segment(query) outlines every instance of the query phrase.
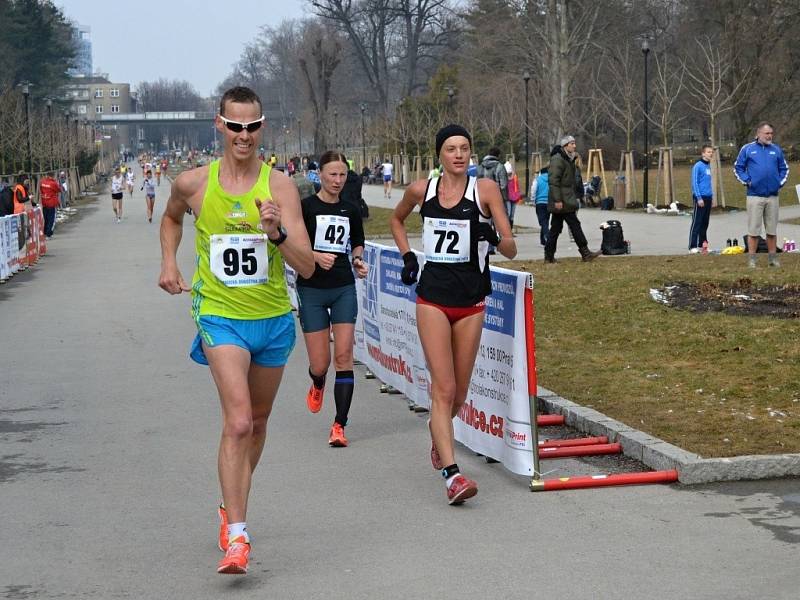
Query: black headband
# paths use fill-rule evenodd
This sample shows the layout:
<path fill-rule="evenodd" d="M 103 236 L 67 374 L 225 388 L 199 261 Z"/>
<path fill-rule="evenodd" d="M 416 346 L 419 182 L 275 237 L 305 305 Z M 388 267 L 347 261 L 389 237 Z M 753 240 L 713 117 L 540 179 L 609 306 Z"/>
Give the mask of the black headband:
<path fill-rule="evenodd" d="M 460 125 L 450 124 L 440 129 L 436 135 L 436 155 L 438 156 L 445 141 L 449 138 L 455 136 L 463 136 L 468 140 L 471 147 L 471 137 L 468 131 Z"/>

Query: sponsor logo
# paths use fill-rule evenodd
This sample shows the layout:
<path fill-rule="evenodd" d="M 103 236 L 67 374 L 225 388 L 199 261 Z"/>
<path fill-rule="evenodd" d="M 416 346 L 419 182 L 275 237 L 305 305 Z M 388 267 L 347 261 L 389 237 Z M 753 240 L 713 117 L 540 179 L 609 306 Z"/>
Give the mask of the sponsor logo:
<path fill-rule="evenodd" d="M 456 416 L 469 427 L 471 427 L 488 435 L 501 438 L 503 437 L 504 421 L 503 417 L 492 414 L 487 415 L 483 410 L 476 409 L 471 401 L 463 405 Z"/>

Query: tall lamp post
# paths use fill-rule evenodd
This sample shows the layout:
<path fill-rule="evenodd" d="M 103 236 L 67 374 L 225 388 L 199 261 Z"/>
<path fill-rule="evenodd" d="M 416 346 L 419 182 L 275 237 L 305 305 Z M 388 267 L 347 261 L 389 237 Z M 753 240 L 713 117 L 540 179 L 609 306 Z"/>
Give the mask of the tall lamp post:
<path fill-rule="evenodd" d="M 453 104 L 455 92 L 454 88 L 451 85 L 446 88 L 448 99 L 448 117 L 451 121 L 453 118 Z"/>
<path fill-rule="evenodd" d="M 298 155 L 302 155 L 302 141 L 301 122 L 301 118 L 297 116 L 298 134 Z"/>
<path fill-rule="evenodd" d="M 363 159 L 363 164 L 362 168 L 367 165 L 366 153 L 365 132 L 365 116 L 366 106 L 363 102 L 360 104 L 361 118 L 362 141 Z"/>
<path fill-rule="evenodd" d="M 644 38 L 641 45 L 641 49 L 644 57 L 644 95 L 643 99 L 644 119 L 644 154 L 643 187 L 643 208 L 647 210 L 649 199 L 649 191 L 648 187 L 649 179 L 649 115 L 648 92 L 648 57 L 650 50 L 647 38 Z"/>
<path fill-rule="evenodd" d="M 338 130 L 338 110 L 334 109 L 333 113 L 334 117 L 334 129 L 335 147 L 338 151 L 339 147 Z"/>
<path fill-rule="evenodd" d="M 525 85 L 525 113 L 524 117 L 525 137 L 525 193 L 527 194 L 530 189 L 529 176 L 530 159 L 529 144 L 529 86 L 530 74 L 528 70 L 523 71 L 523 78 Z"/>
<path fill-rule="evenodd" d="M 55 165 L 55 152 L 54 129 L 52 117 L 52 99 L 47 98 L 46 102 L 48 117 L 48 124 L 50 131 L 49 135 L 50 139 L 50 169 L 54 171 Z"/>
<path fill-rule="evenodd" d="M 27 81 L 20 84 L 22 93 L 24 97 L 25 107 L 25 119 L 28 156 L 28 170 L 31 174 L 33 170 L 32 134 L 30 124 L 30 108 L 29 104 L 30 88 L 31 84 Z"/>

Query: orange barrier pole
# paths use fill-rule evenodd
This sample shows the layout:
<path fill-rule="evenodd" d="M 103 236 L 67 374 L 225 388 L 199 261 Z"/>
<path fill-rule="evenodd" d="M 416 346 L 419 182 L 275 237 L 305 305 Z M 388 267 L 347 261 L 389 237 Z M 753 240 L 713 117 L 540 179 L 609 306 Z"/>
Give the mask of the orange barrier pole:
<path fill-rule="evenodd" d="M 663 471 L 587 476 L 534 481 L 531 485 L 531 491 L 548 491 L 624 485 L 632 485 L 652 483 L 672 483 L 678 481 L 678 470 Z"/>
<path fill-rule="evenodd" d="M 562 415 L 544 414 L 546 415 L 539 415 L 537 418 L 537 424 L 540 426 L 552 426 L 563 425 L 565 422 L 565 417 Z"/>
<path fill-rule="evenodd" d="M 599 436 L 597 437 L 578 438 L 566 439 L 550 439 L 539 442 L 539 448 L 550 447 L 561 447 L 586 446 L 597 444 L 608 444 L 608 436 Z"/>
<path fill-rule="evenodd" d="M 539 449 L 539 455 L 541 459 L 597 455 L 614 454 L 618 454 L 622 452 L 621 443 L 613 443 L 611 444 L 597 444 L 585 446 L 561 447 L 545 447 Z"/>

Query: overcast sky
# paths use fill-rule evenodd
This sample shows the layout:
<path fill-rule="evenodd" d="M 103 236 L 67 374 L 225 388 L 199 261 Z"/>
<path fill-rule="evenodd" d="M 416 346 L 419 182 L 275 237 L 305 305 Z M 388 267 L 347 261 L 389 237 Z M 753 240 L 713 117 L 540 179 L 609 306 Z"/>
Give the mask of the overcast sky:
<path fill-rule="evenodd" d="M 208 96 L 231 71 L 234 63 L 238 61 L 244 45 L 254 39 L 261 25 L 277 26 L 284 19 L 304 17 L 306 9 L 305 0 L 234 0 L 211 2 L 203 0 L 138 0 L 129 4 L 112 0 L 54 0 L 66 16 L 91 29 L 91 36 L 94 70 L 108 73 L 111 82 L 128 83 L 135 87 L 139 82 L 156 80 L 160 77 L 189 81 L 202 96 Z"/>

